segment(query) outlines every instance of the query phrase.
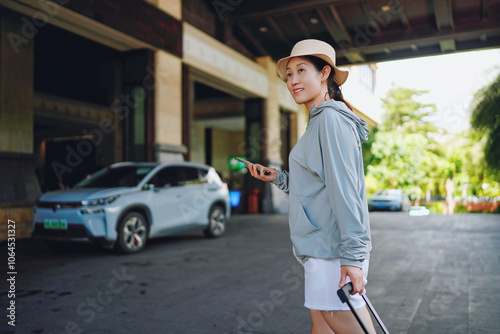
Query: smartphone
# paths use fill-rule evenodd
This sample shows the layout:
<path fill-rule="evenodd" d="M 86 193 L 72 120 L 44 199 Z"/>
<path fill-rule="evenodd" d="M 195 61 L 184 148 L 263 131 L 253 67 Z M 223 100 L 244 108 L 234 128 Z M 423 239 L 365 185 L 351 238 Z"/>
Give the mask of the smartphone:
<path fill-rule="evenodd" d="M 251 162 L 241 158 L 237 157 L 236 156 L 236 160 L 237 160 L 245 164 L 246 165 L 250 165 L 255 164 Z M 264 171 L 264 175 L 270 175 L 271 173 L 269 171 L 265 170 Z M 261 168 L 257 167 L 257 170 L 260 174 L 260 169 Z"/>

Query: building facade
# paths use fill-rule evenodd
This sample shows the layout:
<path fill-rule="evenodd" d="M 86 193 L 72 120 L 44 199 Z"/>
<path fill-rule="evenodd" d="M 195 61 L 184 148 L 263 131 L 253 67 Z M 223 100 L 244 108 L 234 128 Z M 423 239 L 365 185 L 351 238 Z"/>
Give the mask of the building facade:
<path fill-rule="evenodd" d="M 110 164 L 121 161 L 190 161 L 204 163 L 214 166 L 233 190 L 239 191 L 243 198 L 240 206 L 234 208 L 235 212 L 275 212 L 286 209 L 286 196 L 274 188 L 251 179 L 243 171 L 232 168 L 231 158 L 239 156 L 277 168 L 287 168 L 287 155 L 307 126 L 307 109 L 295 104 L 284 83 L 277 76 L 275 60 L 267 56 L 255 58 L 231 37 L 212 2 L 196 0 L 133 0 L 125 2 L 116 0 L 98 2 L 79 0 L 0 0 L 0 214 L 2 227 L 0 240 L 5 240 L 7 219 L 16 221 L 16 237 L 30 237 L 32 229 L 32 207 L 42 192 L 70 187 L 89 174 Z M 352 67 L 349 90 L 357 90 L 356 81 L 365 86 L 368 98 L 375 85 L 375 66 L 365 64 L 364 75 L 357 76 L 357 69 Z M 369 106 L 357 102 L 357 95 L 348 95 L 356 109 L 356 113 L 373 125 L 377 120 L 367 112 Z M 257 200 L 257 209 L 248 205 L 250 200 Z"/>

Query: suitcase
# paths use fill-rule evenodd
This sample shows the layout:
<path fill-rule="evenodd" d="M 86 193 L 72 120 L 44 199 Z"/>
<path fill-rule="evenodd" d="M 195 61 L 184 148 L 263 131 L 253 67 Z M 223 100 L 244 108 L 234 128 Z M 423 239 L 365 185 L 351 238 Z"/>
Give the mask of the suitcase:
<path fill-rule="evenodd" d="M 336 292 L 343 303 L 347 303 L 349 307 L 353 313 L 356 319 L 366 334 L 370 334 L 366 327 L 364 323 L 350 301 L 350 293 L 353 289 L 351 281 Z M 363 294 L 362 297 L 366 303 L 369 310 L 373 316 L 376 320 L 383 332 L 384 333 L 389 334 L 389 332 L 366 295 L 367 294 Z"/>

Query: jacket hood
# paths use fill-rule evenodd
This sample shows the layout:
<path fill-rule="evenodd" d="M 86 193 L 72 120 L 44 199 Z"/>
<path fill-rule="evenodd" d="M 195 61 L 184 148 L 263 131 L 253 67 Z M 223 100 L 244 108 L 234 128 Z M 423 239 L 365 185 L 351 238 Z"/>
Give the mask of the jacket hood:
<path fill-rule="evenodd" d="M 319 106 L 315 105 L 310 109 L 309 114 L 309 121 L 318 115 L 326 108 L 332 108 L 344 117 L 354 124 L 360 139 L 361 143 L 365 142 L 368 138 L 369 131 L 366 124 L 366 121 L 362 120 L 349 109 L 347 107 L 343 102 L 336 101 L 332 99 L 319 104 Z"/>

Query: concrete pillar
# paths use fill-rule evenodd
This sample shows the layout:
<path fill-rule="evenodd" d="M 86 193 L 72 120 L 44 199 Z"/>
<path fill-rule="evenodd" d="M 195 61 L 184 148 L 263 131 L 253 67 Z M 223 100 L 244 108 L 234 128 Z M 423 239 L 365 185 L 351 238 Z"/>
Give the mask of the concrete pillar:
<path fill-rule="evenodd" d="M 24 36 L 22 16 L 16 13 L 5 9 L 0 9 L 0 32 L 0 151 L 33 154 L 33 51 L 34 45 L 32 36 Z"/>
<path fill-rule="evenodd" d="M 257 62 L 265 68 L 269 84 L 268 95 L 264 102 L 263 129 L 264 153 L 265 155 L 263 161 L 266 165 L 272 168 L 282 169 L 283 163 L 281 155 L 281 147 L 282 143 L 281 136 L 281 119 L 278 95 L 278 80 L 280 80 L 277 74 L 277 67 L 275 61 L 269 56 L 257 58 Z M 270 184 L 266 184 L 265 191 L 262 201 L 263 212 L 275 212 L 282 211 L 282 206 L 286 206 L 287 196 L 280 190 Z"/>
<path fill-rule="evenodd" d="M 281 120 L 280 113 L 280 109 L 278 101 L 278 89 L 277 82 L 278 80 L 276 63 L 268 56 L 257 58 L 257 62 L 265 68 L 269 84 L 268 95 L 264 101 L 263 134 L 264 138 L 265 158 L 264 156 L 265 163 L 269 163 L 275 165 L 281 165 L 281 135 L 280 124 Z"/>
<path fill-rule="evenodd" d="M 148 0 L 146 1 L 156 6 L 168 14 L 177 19 L 180 20 L 182 19 L 182 1 L 180 0 Z"/>
<path fill-rule="evenodd" d="M 154 100 L 155 116 L 155 142 L 156 160 L 163 162 L 184 160 L 184 156 L 187 152 L 187 148 L 183 144 L 182 92 L 182 63 L 181 59 L 161 50 L 155 52 L 155 96 Z M 182 20 L 182 0 L 145 0 L 152 4 L 178 20 Z"/>
<path fill-rule="evenodd" d="M 186 147 L 182 144 L 182 131 L 183 127 L 182 120 L 182 63 L 181 59 L 166 52 L 160 50 L 155 52 L 155 101 L 154 105 L 155 111 L 155 132 L 156 154 L 157 160 L 161 162 L 174 161 L 183 161 L 183 156 L 187 151 Z"/>
<path fill-rule="evenodd" d="M 30 17 L 23 20 L 23 16 L 0 7 L 0 228 L 0 240 L 7 240 L 7 224 L 8 220 L 15 222 L 15 238 L 21 238 L 30 237 L 32 230 L 32 206 L 40 194 L 40 188 L 35 173 L 33 155 L 33 139 L 34 135 L 33 126 L 33 58 L 34 46 L 33 40 L 35 31 L 27 27 Z"/>
<path fill-rule="evenodd" d="M 203 148 L 205 147 L 203 137 L 203 145 L 200 147 L 196 147 L 191 141 L 192 137 L 191 132 L 194 128 L 193 116 L 194 112 L 194 102 L 195 84 L 191 74 L 191 67 L 184 65 L 182 67 L 182 122 L 183 126 L 182 141 L 183 145 L 186 147 L 187 151 L 184 155 L 184 160 L 189 161 L 193 161 L 193 156 L 192 154 L 193 150 L 198 150 L 198 154 L 200 149 L 204 152 Z M 202 162 L 205 163 L 205 158 L 204 156 Z"/>

